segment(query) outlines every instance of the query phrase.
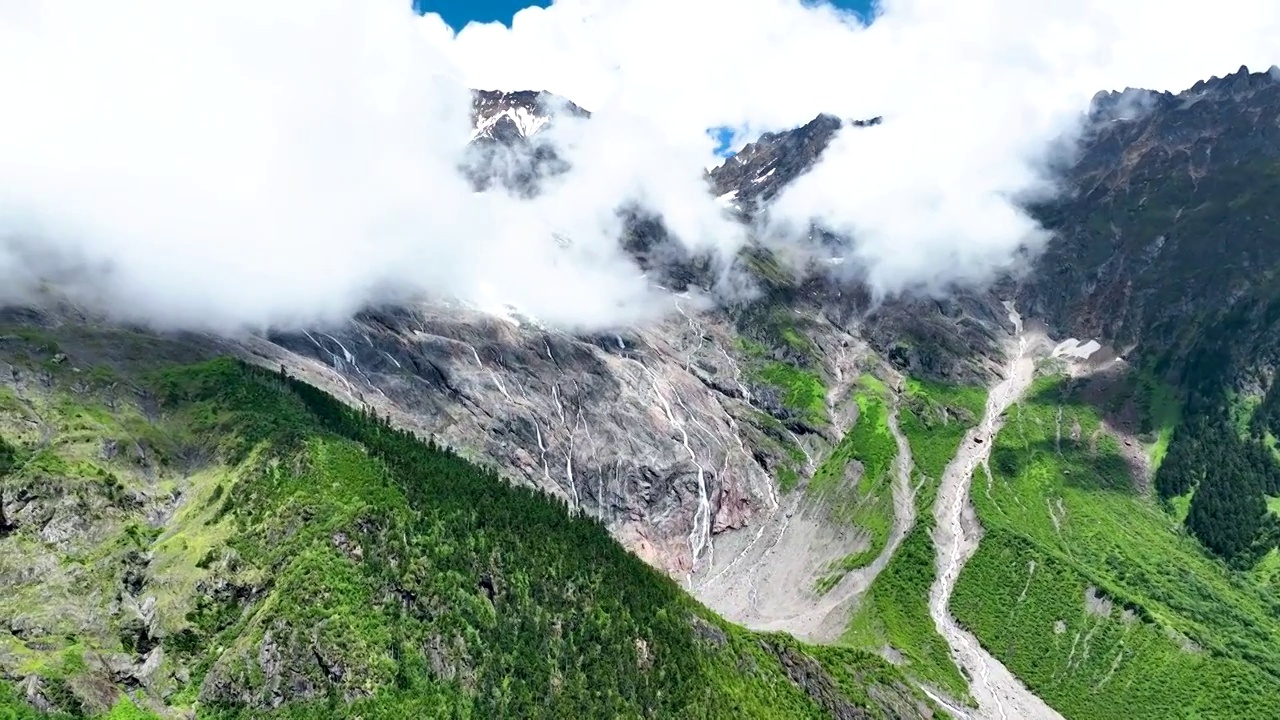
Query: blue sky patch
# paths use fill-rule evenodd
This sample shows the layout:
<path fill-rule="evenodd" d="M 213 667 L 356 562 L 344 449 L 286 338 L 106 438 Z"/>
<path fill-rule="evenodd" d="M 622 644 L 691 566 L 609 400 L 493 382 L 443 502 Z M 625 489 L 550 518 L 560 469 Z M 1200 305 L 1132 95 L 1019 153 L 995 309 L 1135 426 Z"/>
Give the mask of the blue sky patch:
<path fill-rule="evenodd" d="M 727 158 L 733 155 L 735 151 L 731 146 L 734 134 L 734 128 L 727 126 L 721 126 L 708 129 L 706 132 L 710 136 L 718 143 L 714 151 L 717 157 Z"/>
<path fill-rule="evenodd" d="M 551 3 L 547 0 L 412 0 L 415 11 L 420 14 L 431 12 L 440 14 L 447 24 L 458 31 L 470 21 L 483 22 L 498 21 L 510 26 L 514 14 L 525 7 L 533 6 L 548 7 Z"/>
<path fill-rule="evenodd" d="M 434 12 L 440 14 L 447 24 L 458 31 L 470 21 L 485 22 L 499 21 L 509 26 L 513 17 L 520 9 L 531 6 L 547 7 L 552 3 L 548 0 L 410 0 L 418 13 Z M 866 21 L 870 20 L 874 0 L 833 0 L 832 5 L 855 12 Z M 805 0 L 806 5 L 816 4 L 811 0 Z"/>

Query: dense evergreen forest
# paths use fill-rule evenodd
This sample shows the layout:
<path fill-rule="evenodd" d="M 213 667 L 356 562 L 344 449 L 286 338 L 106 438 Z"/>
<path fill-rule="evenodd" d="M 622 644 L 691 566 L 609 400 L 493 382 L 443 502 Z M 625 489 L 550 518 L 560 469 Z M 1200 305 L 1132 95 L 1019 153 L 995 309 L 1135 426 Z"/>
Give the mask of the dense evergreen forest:
<path fill-rule="evenodd" d="M 1219 323 L 1203 335 L 1180 368 L 1180 385 L 1186 393 L 1181 418 L 1156 477 L 1156 489 L 1166 501 L 1191 493 L 1185 525 L 1210 550 L 1239 568 L 1253 565 L 1280 542 L 1280 518 L 1268 511 L 1267 498 L 1280 496 L 1280 463 L 1276 451 L 1276 438 L 1280 436 L 1280 383 L 1274 375 L 1259 368 L 1273 366 L 1280 353 L 1280 301 L 1267 302 L 1247 301 L 1238 305 Z"/>

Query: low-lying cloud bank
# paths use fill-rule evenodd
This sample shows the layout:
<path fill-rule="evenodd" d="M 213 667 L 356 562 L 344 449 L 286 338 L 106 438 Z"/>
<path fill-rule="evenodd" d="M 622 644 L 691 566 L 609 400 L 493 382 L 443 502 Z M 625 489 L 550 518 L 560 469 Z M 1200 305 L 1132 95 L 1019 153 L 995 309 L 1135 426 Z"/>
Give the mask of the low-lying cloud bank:
<path fill-rule="evenodd" d="M 1053 163 L 1069 148 L 1093 93 L 1128 86 L 1178 90 L 1210 75 L 1280 62 L 1280 6 L 1272 0 L 1226 0 L 1210 8 L 1189 2 L 1080 0 L 887 0 L 870 27 L 828 6 L 791 0 L 568 0 L 517 14 L 512 26 L 472 25 L 455 34 L 435 15 L 415 16 L 407 0 L 222 0 L 216 3 L 0 1 L 0 283 L 0 298 L 15 298 L 46 282 L 124 318 L 214 330 L 332 321 L 377 300 L 435 293 L 486 306 L 512 304 L 550 324 L 586 329 L 641 321 L 667 306 L 618 245 L 617 207 L 630 199 L 655 211 L 688 248 L 729 255 L 746 240 L 744 230 L 725 218 L 701 179 L 716 146 L 706 127 L 744 127 L 743 137 L 802 124 L 822 111 L 849 118 L 885 117 L 876 133 L 841 132 L 817 168 L 782 195 L 771 215 L 777 223 L 803 227 L 812 219 L 855 238 L 853 258 L 879 292 L 983 280 L 1044 237 L 1019 203 L 1054 192 Z M 554 136 L 573 167 L 531 202 L 500 193 L 476 194 L 457 170 L 470 132 L 470 88 L 549 89 L 593 111 L 592 120 L 562 124 Z"/>

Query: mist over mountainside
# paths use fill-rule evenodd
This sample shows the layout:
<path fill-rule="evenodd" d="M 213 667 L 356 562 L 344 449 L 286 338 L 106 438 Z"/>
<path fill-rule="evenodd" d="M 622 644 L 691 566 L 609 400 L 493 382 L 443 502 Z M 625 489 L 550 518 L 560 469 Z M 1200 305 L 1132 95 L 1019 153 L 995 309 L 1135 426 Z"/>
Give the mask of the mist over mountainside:
<path fill-rule="evenodd" d="M 1030 269 L 982 291 L 957 289 L 944 300 L 910 294 L 879 299 L 848 258 L 848 239 L 815 224 L 805 245 L 773 243 L 760 218 L 819 162 L 837 127 L 872 134 L 880 124 L 822 116 L 794 130 L 766 135 L 706 175 L 706 193 L 737 205 L 726 209 L 753 237 L 727 268 L 686 252 L 658 217 L 625 214 L 623 250 L 674 296 L 666 319 L 595 333 L 567 333 L 511 308 L 434 301 L 369 307 L 350 321 L 243 336 L 181 335 L 164 340 L 198 358 L 226 352 L 278 369 L 494 468 L 513 483 L 550 493 L 572 514 L 597 521 L 629 549 L 728 618 L 761 630 L 783 630 L 812 641 L 839 641 L 883 653 L 946 704 L 974 703 L 981 717 L 997 698 L 1037 717 L 1036 696 L 1090 718 L 1101 705 L 1081 704 L 1073 685 L 1047 684 L 1020 652 L 949 659 L 961 636 L 934 633 L 926 600 L 934 590 L 911 575 L 952 551 L 934 534 L 949 526 L 936 514 L 957 488 L 951 468 L 970 449 L 993 448 L 991 478 L 1020 472 L 1024 457 L 997 428 L 1009 415 L 981 407 L 982 387 L 1029 377 L 1008 359 L 1012 342 L 1041 360 L 1044 383 L 1065 363 L 1070 372 L 1057 412 L 1067 407 L 1077 426 L 1059 427 L 1058 448 L 1092 426 L 1094 448 L 1134 489 L 1161 534 L 1182 519 L 1209 552 L 1220 552 L 1269 587 L 1274 549 L 1266 506 L 1274 466 L 1233 466 L 1236 479 L 1210 483 L 1199 448 L 1211 438 L 1266 448 L 1271 388 L 1264 332 L 1239 334 L 1240 323 L 1265 323 L 1269 286 L 1243 263 L 1211 265 L 1239 278 L 1234 305 L 1222 306 L 1223 281 L 1188 284 L 1204 268 L 1205 239 L 1233 227 L 1218 220 L 1188 225 L 1220 203 L 1243 209 L 1234 234 L 1253 263 L 1266 260 L 1273 195 L 1265 192 L 1279 84 L 1266 72 L 1212 80 L 1180 95 L 1134 94 L 1098 96 L 1085 152 L 1066 178 L 1077 191 L 1033 210 L 1056 235 Z M 1088 592 L 1129 597 L 1133 613 L 1162 613 L 1142 632 L 1173 633 L 1216 654 L 1210 670 L 1245 674 L 1261 688 L 1245 718 L 1269 713 L 1277 671 L 1252 643 L 1274 620 L 1229 627 L 1136 583 L 1089 570 L 1091 544 L 1054 535 L 1081 560 Z M 75 371 L 98 363 L 95 343 L 160 342 L 149 330 L 125 330 L 50 299 L 8 319 L 16 334 L 56 335 Z M 994 631 L 974 609 L 1012 601 L 973 598 L 993 572 L 1016 572 L 1018 563 L 990 565 L 986 548 L 1003 547 L 1006 520 L 979 501 L 977 511 L 989 534 L 953 592 L 960 621 L 986 645 Z M 476 93 L 477 126 L 519 113 L 529 132 L 475 138 L 531 158 L 552 119 L 534 112 L 545 95 Z M 1244 398 L 1257 434 L 1225 439 L 1193 418 L 1220 393 Z M 1218 521 L 1196 521 L 1197 484 L 1235 508 L 1229 538 Z M 494 176 L 489 192 L 536 194 L 557 175 Z M 1175 314 L 1149 298 L 1202 292 L 1203 310 Z M 23 494 L 7 496 L 4 518 L 24 518 L 46 501 Z M 1034 328 L 1045 317 L 1051 337 L 1096 340 L 1101 350 L 1047 344 Z M 1195 696 L 1206 708 L 1238 707 L 1241 699 L 1210 688 Z M 1218 596 L 1218 602 L 1252 618 L 1259 601 L 1248 594 Z M 970 685 L 956 673 L 957 661 L 970 677 L 988 665 L 1011 679 Z M 1080 508 L 1050 493 L 1048 506 L 1057 528 Z M 1203 370 L 1220 351 L 1238 359 L 1229 373 Z M 1207 360 L 1187 359 L 1167 339 L 1184 339 Z M 1198 145 L 1217 163 L 1201 167 L 1183 147 Z M 1116 668 L 1139 673 L 1149 649 Z M 1146 263 L 1166 263 L 1166 273 L 1146 273 L 1127 253 Z M 1028 648 L 1049 641 L 1028 628 L 1022 637 Z M 1196 551 L 1180 545 L 1162 552 L 1175 559 Z M 1133 204 L 1122 214 L 1106 208 L 1121 200 Z M 28 398 L 14 412 L 39 412 Z M 89 326 L 100 340 L 76 341 Z M 1081 683 L 1102 679 L 1081 669 Z M 1108 282 L 1121 293 L 1106 301 Z"/>
<path fill-rule="evenodd" d="M 287 328 L 343 320 L 366 305 L 430 295 L 484 306 L 510 304 L 560 330 L 603 330 L 666 315 L 672 302 L 617 245 L 627 223 L 617 209 L 633 206 L 659 218 L 682 251 L 730 263 L 748 237 L 702 189 L 715 146 L 707 127 L 734 126 L 739 142 L 800 125 L 824 112 L 850 121 L 886 117 L 874 134 L 840 130 L 820 163 L 773 205 L 768 219 L 774 243 L 806 245 L 813 222 L 853 242 L 850 255 L 878 298 L 906 289 L 947 296 L 953 284 L 982 287 L 1048 238 L 1022 205 L 1054 194 L 1058 166 L 1074 149 L 1090 96 L 1116 82 L 1173 88 L 1241 62 L 1267 63 L 1280 16 L 1265 0 L 1234 0 L 1230 15 L 1253 18 L 1246 26 L 1171 11 L 1158 2 L 1020 5 L 998 24 L 939 0 L 899 0 L 883 5 L 872 23 L 818 3 L 709 0 L 693 12 L 669 1 L 596 4 L 575 0 L 521 12 L 510 28 L 475 25 L 456 33 L 398 0 L 258 3 L 235 0 L 196 10 L 174 6 L 131 24 L 118 4 L 71 11 L 55 2 L 8 7 L 0 18 L 6 64 L 42 68 L 40 73 L 5 77 L 2 90 L 13 108 L 0 127 L 5 249 L 0 257 L 6 296 L 25 295 L 47 282 L 120 319 L 222 332 Z M 500 155 L 512 176 L 549 174 L 556 178 L 532 198 L 515 193 L 475 193 L 475 178 L 455 171 L 476 159 L 471 89 L 555 92 L 592 114 L 535 132 L 533 146 L 555 145 L 555 158 Z M 814 82 L 813 67 L 879 68 L 847 75 L 840 83 Z M 630 40 L 638 28 L 667 38 L 666 54 Z M 685 17 L 679 28 L 658 28 L 651 21 L 667 10 Z M 742 58 L 742 46 L 772 50 Z"/>
<path fill-rule="evenodd" d="M 474 128 L 462 168 L 477 190 L 489 190 L 495 183 L 523 197 L 533 197 L 544 179 L 569 171 L 569 164 L 560 158 L 552 142 L 536 135 L 553 124 L 556 117 L 587 118 L 591 114 L 566 100 L 543 92 L 524 91 L 511 93 L 479 90 L 474 95 L 472 122 Z"/>
<path fill-rule="evenodd" d="M 1271 61 L 1280 8 L 1247 0 L 1207 18 L 1149 3 L 1019 3 L 992 23 L 976 10 L 928 0 L 887 1 L 871 26 L 826 6 L 786 2 L 559 2 L 512 24 L 451 32 L 393 2 L 260 5 L 232 0 L 192 23 L 189 11 L 158 8 L 146 28 L 100 6 L 73 13 L 53 4 L 0 10 L 0 60 L 42 71 L 0 81 L 14 111 L 0 117 L 0 596 L 0 711 L 91 716 L 138 711 L 163 717 L 464 716 L 1107 718 L 1280 717 L 1280 388 L 1280 250 L 1280 68 L 1196 79 L 1231 58 Z M 667 51 L 628 41 L 665 9 L 687 22 L 662 28 Z M 736 126 L 732 157 L 712 163 L 707 127 Z M 883 69 L 818 83 L 812 68 L 874 67 Z M 1120 78 L 1162 89 L 1101 90 Z"/>

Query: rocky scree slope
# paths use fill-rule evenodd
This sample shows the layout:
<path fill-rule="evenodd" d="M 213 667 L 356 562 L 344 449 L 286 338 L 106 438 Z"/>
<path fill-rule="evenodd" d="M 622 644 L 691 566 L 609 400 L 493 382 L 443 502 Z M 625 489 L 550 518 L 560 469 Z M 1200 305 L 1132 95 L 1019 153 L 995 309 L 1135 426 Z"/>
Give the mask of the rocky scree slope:
<path fill-rule="evenodd" d="M 573 510 L 599 519 L 641 557 L 698 588 L 698 578 L 712 576 L 733 558 L 715 550 L 721 537 L 751 534 L 782 505 L 777 478 L 792 486 L 811 475 L 853 422 L 853 388 L 866 371 L 886 367 L 885 356 L 909 371 L 964 382 L 983 382 L 1003 358 L 999 340 L 1008 333 L 1004 312 L 993 296 L 973 296 L 945 302 L 910 300 L 887 304 L 868 314 L 868 297 L 854 285 L 798 275 L 758 245 L 740 258 L 736 270 L 752 278 L 764 291 L 750 302 L 710 308 L 699 300 L 710 280 L 695 258 L 679 254 L 660 222 L 637 215 L 624 242 L 652 272 L 686 293 L 662 324 L 587 337 L 545 330 L 533 318 L 496 317 L 462 307 L 438 304 L 372 309 L 342 326 L 249 339 L 226 346 L 272 366 L 281 364 L 353 402 L 369 404 L 402 424 L 503 470 L 516 480 L 563 497 Z M 764 137 L 737 161 L 709 173 L 718 190 L 738 183 L 746 195 L 798 176 L 815 162 L 829 137 L 833 119 L 823 117 L 798 130 Z M 860 531 L 844 524 L 852 541 Z M 827 561 L 844 555 L 834 546 Z"/>
<path fill-rule="evenodd" d="M 904 442 L 895 443 L 897 397 L 906 388 L 900 371 L 962 385 L 986 385 L 1004 363 L 1004 343 L 1013 329 L 1003 305 L 993 293 L 959 293 L 948 301 L 902 297 L 870 309 L 869 293 L 855 281 L 796 270 L 758 243 L 748 248 L 731 268 L 759 286 L 760 294 L 747 302 L 704 302 L 715 280 L 707 263 L 684 253 L 658 220 L 632 207 L 624 244 L 656 281 L 681 294 L 663 323 L 581 337 L 549 330 L 513 311 L 504 318 L 441 303 L 367 310 L 345 325 L 225 343 L 223 349 L 290 372 L 503 471 L 515 481 L 560 496 L 571 510 L 597 519 L 638 556 L 682 581 L 698 598 L 733 621 L 822 642 L 838 639 L 860 597 L 889 564 L 912 524 L 919 481 Z M 822 116 L 805 127 L 764 137 L 734 162 L 708 173 L 713 192 L 732 185 L 773 196 L 816 163 L 840 122 Z M 969 411 L 912 398 L 908 403 L 932 425 L 978 421 Z M 850 123 L 850 131 L 874 131 L 875 122 Z"/>
<path fill-rule="evenodd" d="M 878 658 L 848 649 L 804 647 L 786 635 L 755 635 L 720 620 L 615 542 L 600 523 L 541 493 L 513 487 L 493 474 L 282 373 L 212 356 L 218 349 L 197 337 L 163 338 L 119 328 L 91 328 L 65 311 L 58 316 L 8 312 L 0 320 L 0 543 L 0 716 L 28 718 L 453 717 L 934 717 L 935 709 Z"/>

